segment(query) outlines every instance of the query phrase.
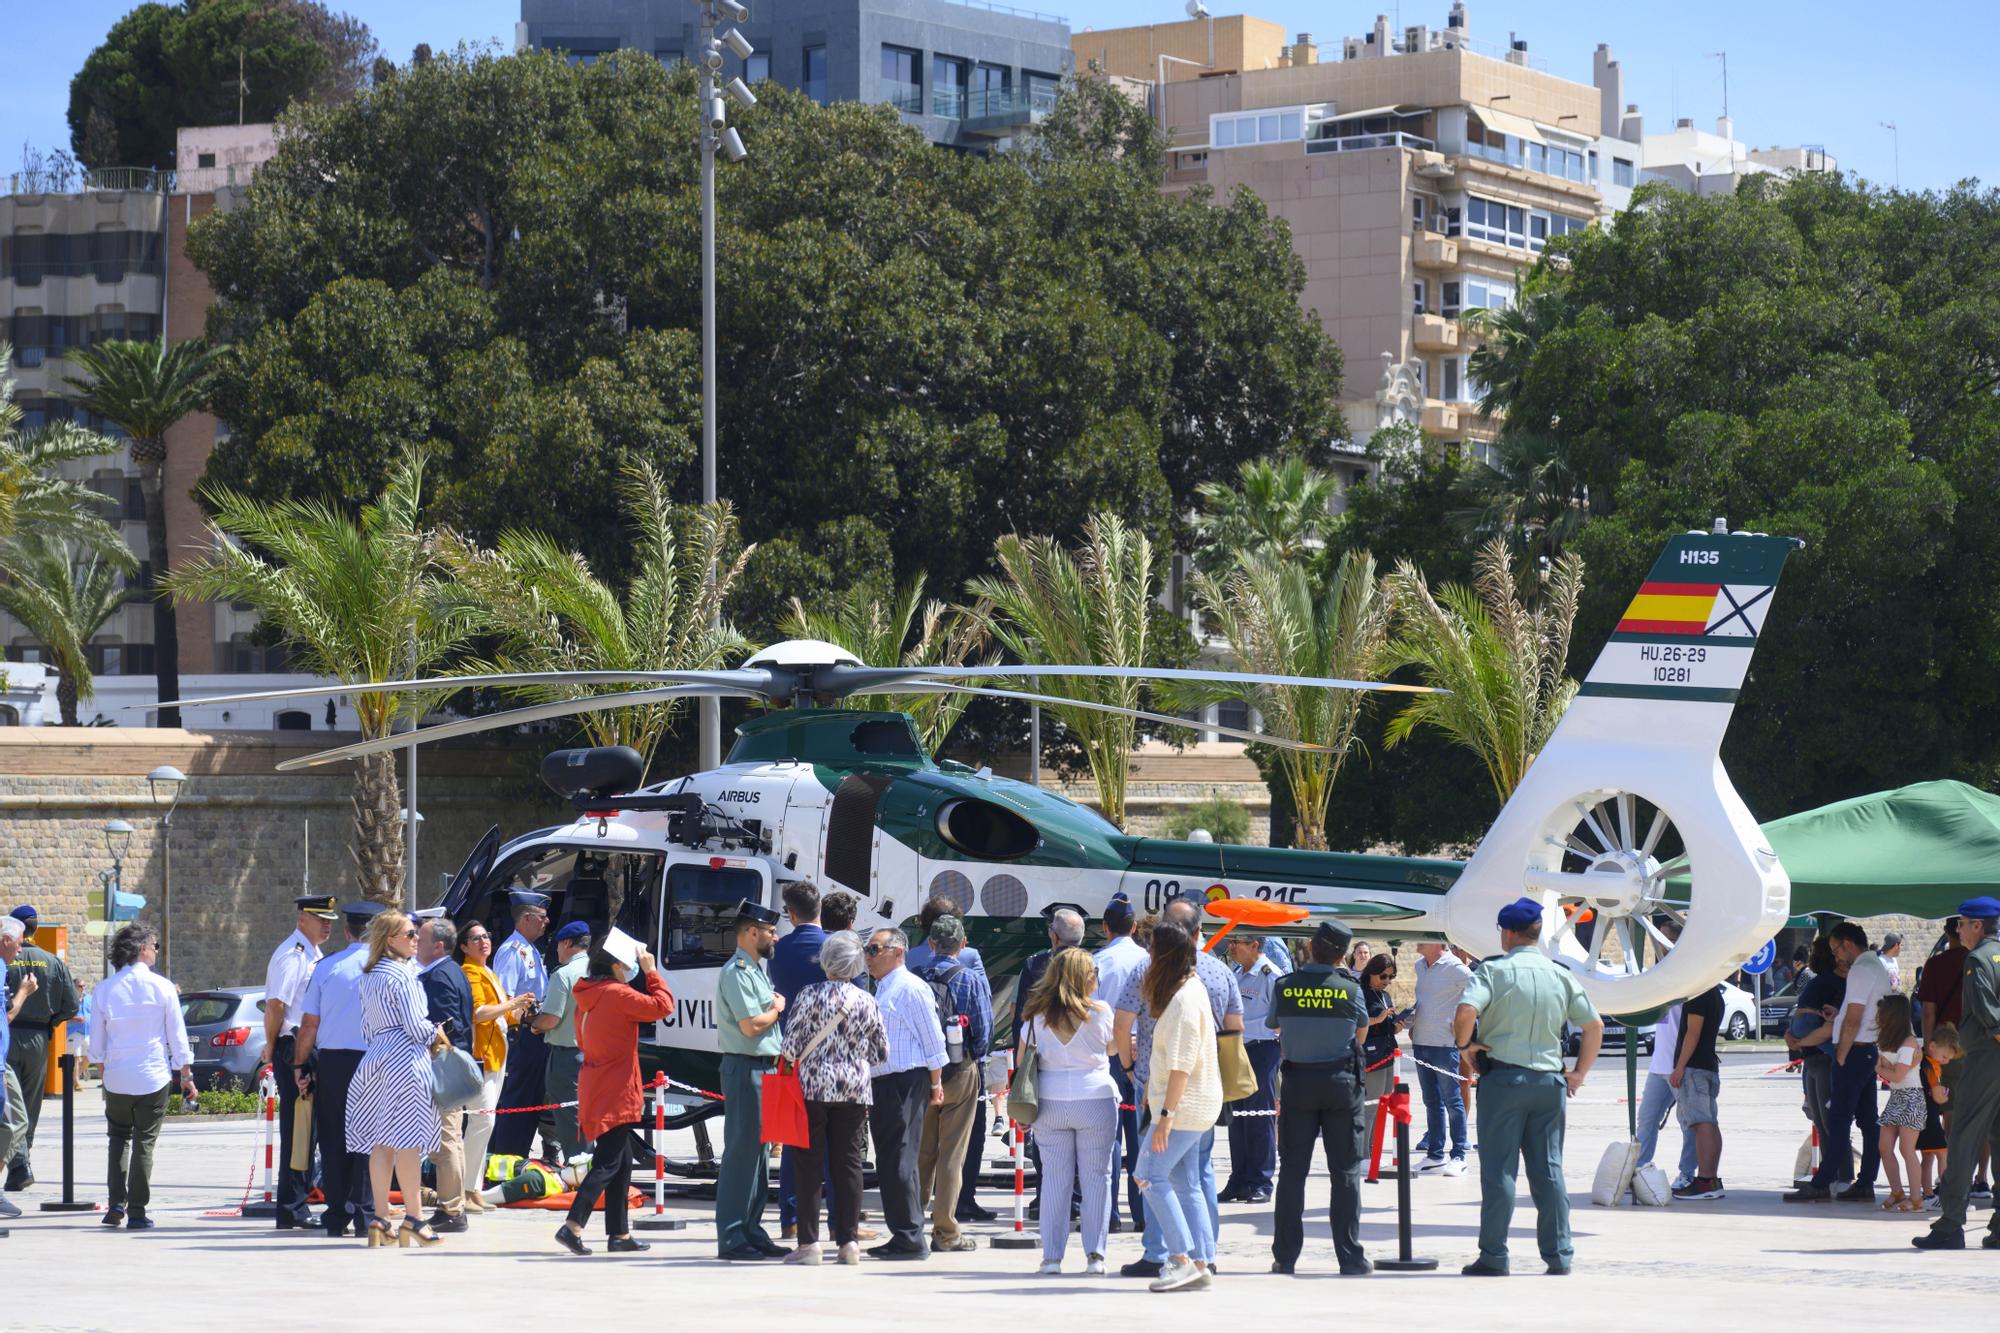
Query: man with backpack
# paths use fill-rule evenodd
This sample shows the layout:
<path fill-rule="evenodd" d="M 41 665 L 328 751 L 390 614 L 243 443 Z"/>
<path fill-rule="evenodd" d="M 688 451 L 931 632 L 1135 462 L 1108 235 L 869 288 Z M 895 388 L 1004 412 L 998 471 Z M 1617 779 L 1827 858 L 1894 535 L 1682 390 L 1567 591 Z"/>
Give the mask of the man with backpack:
<path fill-rule="evenodd" d="M 922 1201 L 932 1212 L 931 1250 L 945 1252 L 975 1250 L 977 1241 L 961 1232 L 955 1215 L 962 1184 L 962 1169 L 979 1100 L 979 1065 L 989 1050 L 993 1018 L 991 990 L 983 973 L 958 961 L 966 942 L 965 926 L 956 915 L 943 915 L 932 924 L 928 939 L 934 958 L 920 974 L 932 992 L 945 1038 L 946 1059 L 942 1071 L 943 1099 L 926 1107 L 918 1157 L 918 1177 Z"/>

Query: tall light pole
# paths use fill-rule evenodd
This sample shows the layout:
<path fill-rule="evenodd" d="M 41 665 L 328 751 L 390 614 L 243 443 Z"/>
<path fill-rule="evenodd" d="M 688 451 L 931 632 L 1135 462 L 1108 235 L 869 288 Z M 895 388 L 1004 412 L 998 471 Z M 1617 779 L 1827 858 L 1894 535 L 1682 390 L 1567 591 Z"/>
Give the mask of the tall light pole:
<path fill-rule="evenodd" d="M 101 830 L 107 850 L 113 861 L 113 867 L 106 882 L 105 897 L 105 920 L 107 931 L 117 919 L 117 895 L 122 889 L 122 865 L 135 833 L 134 827 L 128 821 L 113 818 L 102 825 Z M 106 977 L 111 974 L 109 941 L 107 941 L 104 957 Z"/>
<path fill-rule="evenodd" d="M 1898 125 L 1894 122 L 1879 122 L 1881 127 L 1889 131 L 1892 136 L 1892 148 L 1893 154 L 1895 187 L 1900 191 L 1900 139 Z"/>
<path fill-rule="evenodd" d="M 171 847 L 171 821 L 187 777 L 182 771 L 172 765 L 161 765 L 146 775 L 153 806 L 161 812 L 161 833 L 163 878 L 162 893 L 162 920 L 160 944 L 160 970 L 165 974 L 171 968 L 170 939 L 172 912 Z"/>
<path fill-rule="evenodd" d="M 751 44 L 733 26 L 717 40 L 718 14 L 737 24 L 747 20 L 750 12 L 737 0 L 695 0 L 698 15 L 699 135 L 701 181 L 702 389 L 702 502 L 713 506 L 717 500 L 716 422 L 715 235 L 715 154 L 718 143 L 734 162 L 747 155 L 736 130 L 727 126 L 725 104 L 718 90 L 725 46 L 742 61 L 754 53 Z M 706 696 L 698 701 L 700 725 L 699 766 L 706 771 L 721 763 L 720 699 Z M 741 77 L 729 80 L 728 94 L 747 110 L 757 101 Z M 719 628 L 719 606 L 711 621 L 711 629 Z"/>

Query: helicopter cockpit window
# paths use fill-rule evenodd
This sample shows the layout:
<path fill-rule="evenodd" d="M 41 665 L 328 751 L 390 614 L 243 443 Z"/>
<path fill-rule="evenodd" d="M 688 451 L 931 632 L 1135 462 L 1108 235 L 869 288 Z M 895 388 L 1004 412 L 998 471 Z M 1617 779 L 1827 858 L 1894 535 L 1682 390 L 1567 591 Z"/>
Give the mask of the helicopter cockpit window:
<path fill-rule="evenodd" d="M 735 951 L 735 923 L 742 901 L 763 899 L 762 879 L 754 870 L 685 865 L 670 866 L 667 877 L 669 904 L 665 930 L 667 961 L 670 967 L 717 966 L 727 961 Z"/>
<path fill-rule="evenodd" d="M 915 757 L 919 752 L 908 724 L 898 721 L 876 720 L 859 723 L 851 732 L 851 741 L 854 751 L 859 754 Z"/>
<path fill-rule="evenodd" d="M 1011 811 L 983 800 L 959 799 L 948 801 L 939 809 L 936 824 L 939 835 L 952 847 L 967 855 L 981 860 L 1008 861 L 1027 855 L 1039 845 L 1040 836 L 1032 823 Z"/>

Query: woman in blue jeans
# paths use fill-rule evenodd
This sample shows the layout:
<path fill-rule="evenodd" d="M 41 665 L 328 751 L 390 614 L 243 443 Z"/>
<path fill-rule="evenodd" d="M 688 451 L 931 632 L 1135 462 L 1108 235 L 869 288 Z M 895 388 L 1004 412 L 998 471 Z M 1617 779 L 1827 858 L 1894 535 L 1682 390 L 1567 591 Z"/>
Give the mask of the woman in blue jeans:
<path fill-rule="evenodd" d="M 1038 1053 L 1038 1112 L 1033 1132 L 1041 1154 L 1042 1185 L 1046 1199 L 1068 1198 L 1074 1180 L 1080 1187 L 1083 1237 L 1087 1274 L 1104 1275 L 1111 1193 L 1111 1161 L 1119 1129 L 1117 1088 L 1110 1075 L 1108 1050 L 1115 1030 L 1111 1007 L 1093 998 L 1098 975 L 1093 957 L 1079 948 L 1055 954 L 1024 1007 L 1026 1040 Z M 1060 1274 L 1069 1233 L 1067 1209 L 1046 1206 L 1040 1215 L 1041 1274 Z"/>
<path fill-rule="evenodd" d="M 1146 1096 L 1153 1128 L 1142 1148 L 1136 1169 L 1149 1213 L 1160 1228 L 1168 1254 L 1166 1266 L 1149 1287 L 1156 1292 L 1207 1288 L 1216 1244 L 1202 1185 L 1202 1148 L 1220 1115 L 1222 1100 L 1214 1021 L 1205 987 L 1195 978 L 1195 944 L 1191 935 L 1175 923 L 1163 921 L 1154 929 L 1149 967 L 1143 981 L 1144 999 L 1156 1020 Z"/>

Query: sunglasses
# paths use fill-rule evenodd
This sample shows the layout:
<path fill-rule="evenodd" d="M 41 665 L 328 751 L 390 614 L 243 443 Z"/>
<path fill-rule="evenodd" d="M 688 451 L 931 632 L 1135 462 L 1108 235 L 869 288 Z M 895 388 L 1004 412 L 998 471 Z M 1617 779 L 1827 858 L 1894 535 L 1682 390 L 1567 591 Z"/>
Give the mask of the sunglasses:
<path fill-rule="evenodd" d="M 869 957 L 875 957 L 885 953 L 894 952 L 899 952 L 896 946 L 889 944 L 871 944 L 864 946 L 864 954 Z"/>
<path fill-rule="evenodd" d="M 419 929 L 412 927 L 400 933 L 405 938 L 416 938 L 419 934 Z"/>

